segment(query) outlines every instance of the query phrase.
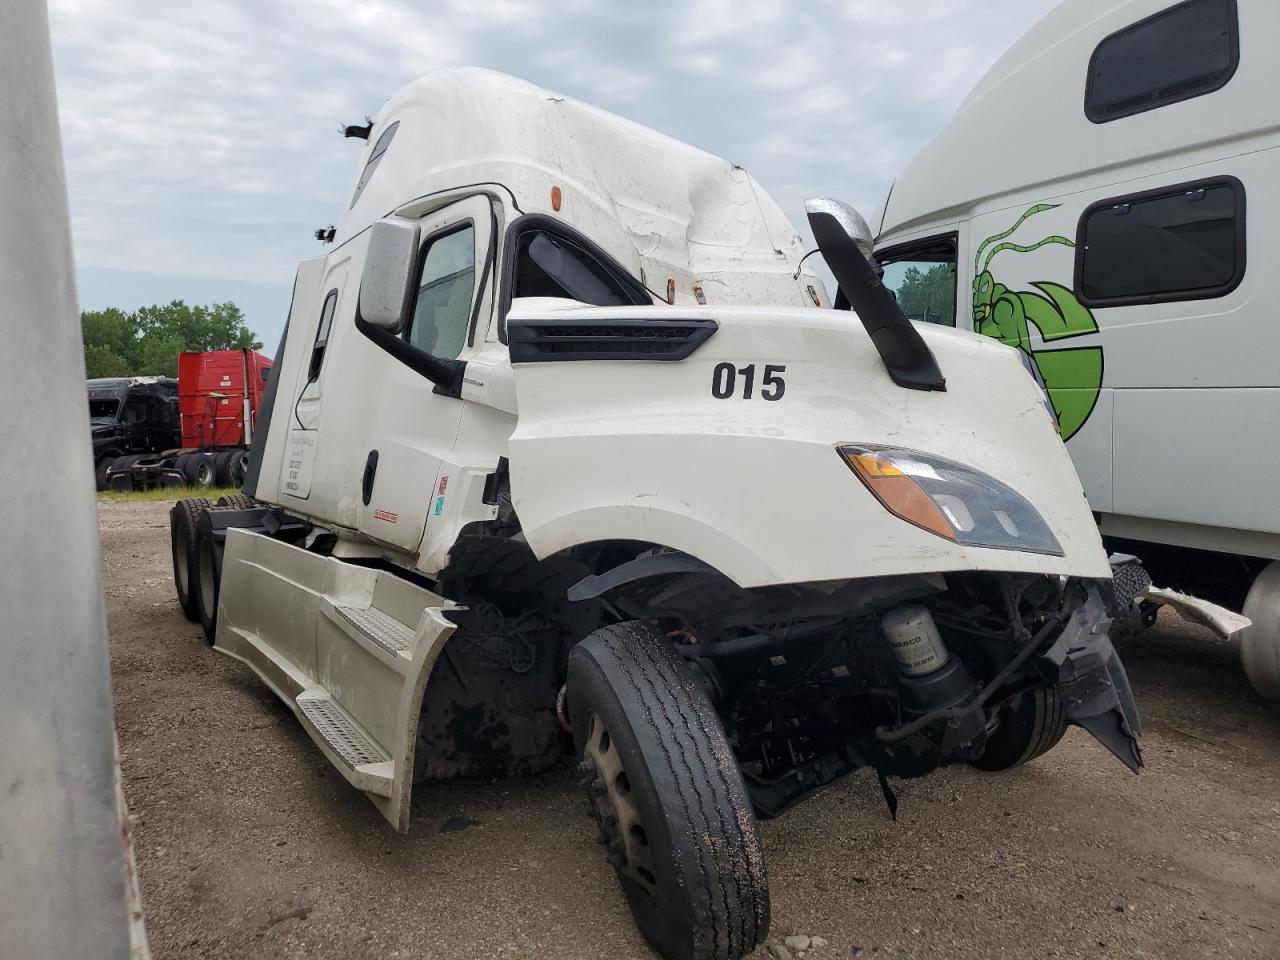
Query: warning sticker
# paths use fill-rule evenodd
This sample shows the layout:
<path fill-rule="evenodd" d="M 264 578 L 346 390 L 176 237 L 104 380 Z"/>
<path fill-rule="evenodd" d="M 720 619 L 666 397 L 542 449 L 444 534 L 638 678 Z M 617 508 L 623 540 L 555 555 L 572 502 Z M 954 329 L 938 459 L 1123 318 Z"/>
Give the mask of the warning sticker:
<path fill-rule="evenodd" d="M 289 433 L 283 470 L 281 487 L 284 494 L 301 499 L 309 497 L 317 440 L 317 432 L 291 428 Z"/>

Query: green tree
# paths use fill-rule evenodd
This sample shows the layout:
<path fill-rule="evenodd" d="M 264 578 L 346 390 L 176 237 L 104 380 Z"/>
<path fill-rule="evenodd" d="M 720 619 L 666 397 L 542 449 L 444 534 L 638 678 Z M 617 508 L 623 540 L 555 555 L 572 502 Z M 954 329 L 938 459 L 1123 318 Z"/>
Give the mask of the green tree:
<path fill-rule="evenodd" d="M 936 263 L 926 273 L 913 265 L 904 272 L 902 282 L 897 291 L 898 301 L 903 311 L 909 318 L 953 325 L 956 307 L 955 266 L 947 263 Z"/>
<path fill-rule="evenodd" d="M 244 348 L 260 349 L 262 345 L 245 325 L 243 312 L 232 301 L 192 307 L 177 299 L 168 304 L 147 306 L 130 313 L 114 308 L 82 312 L 82 333 L 88 377 L 147 375 L 176 376 L 178 354 L 183 351 L 197 351 Z"/>

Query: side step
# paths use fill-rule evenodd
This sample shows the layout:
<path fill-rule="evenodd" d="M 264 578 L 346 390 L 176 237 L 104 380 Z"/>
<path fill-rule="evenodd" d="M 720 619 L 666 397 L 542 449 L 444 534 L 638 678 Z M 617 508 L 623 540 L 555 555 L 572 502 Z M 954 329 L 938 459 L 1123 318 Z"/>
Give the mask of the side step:
<path fill-rule="evenodd" d="M 374 607 L 359 608 L 334 604 L 332 608 L 335 619 L 350 632 L 352 629 L 393 656 L 411 657 L 415 641 L 414 630 L 391 615 Z"/>
<path fill-rule="evenodd" d="M 324 690 L 312 687 L 297 696 L 296 701 L 303 725 L 322 750 L 352 785 L 363 791 L 386 797 L 391 796 L 394 776 L 394 764 L 391 756 Z"/>

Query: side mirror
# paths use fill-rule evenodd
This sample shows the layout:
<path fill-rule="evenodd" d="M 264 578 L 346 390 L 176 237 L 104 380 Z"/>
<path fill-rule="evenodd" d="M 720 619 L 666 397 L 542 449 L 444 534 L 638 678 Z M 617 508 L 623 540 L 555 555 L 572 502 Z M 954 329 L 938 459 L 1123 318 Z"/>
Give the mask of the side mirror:
<path fill-rule="evenodd" d="M 856 208 L 842 201 L 829 198 L 811 198 L 805 201 L 806 212 L 811 219 L 816 214 L 829 214 L 869 262 L 872 258 L 874 246 L 874 237 L 868 224 Z"/>
<path fill-rule="evenodd" d="M 828 199 L 809 199 L 805 204 L 809 222 L 815 241 L 848 304 L 861 322 L 892 380 L 903 388 L 945 391 L 945 380 L 929 347 L 882 282 L 872 265 L 872 235 L 864 219 L 851 207 L 839 201 Z"/>
<path fill-rule="evenodd" d="M 393 333 L 399 333 L 403 328 L 411 300 L 420 236 L 419 224 L 397 217 L 388 217 L 373 223 L 359 290 L 359 316 L 367 325 Z"/>

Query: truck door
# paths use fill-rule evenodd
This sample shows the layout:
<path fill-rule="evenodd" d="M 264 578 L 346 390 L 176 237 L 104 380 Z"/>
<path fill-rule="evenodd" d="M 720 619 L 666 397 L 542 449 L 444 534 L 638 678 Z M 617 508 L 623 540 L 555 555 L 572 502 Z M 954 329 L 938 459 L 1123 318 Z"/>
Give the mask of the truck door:
<path fill-rule="evenodd" d="M 368 397 L 366 428 L 361 438 L 359 461 L 362 468 L 358 529 L 370 537 L 410 551 L 419 547 L 436 489 L 442 459 L 453 450 L 464 405 L 460 398 L 444 395 L 429 381 L 389 353 L 376 348 L 376 367 L 362 386 Z M 483 269 L 491 253 L 492 217 L 489 199 L 474 196 L 427 215 L 421 221 L 422 241 L 418 260 L 415 303 L 402 338 L 413 346 L 446 360 L 464 357 L 472 351 L 467 341 L 482 338 L 488 322 L 478 316 L 481 305 L 489 302 L 481 288 L 494 271 Z M 482 324 L 479 338 L 472 337 L 472 330 L 477 321 Z"/>

